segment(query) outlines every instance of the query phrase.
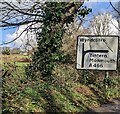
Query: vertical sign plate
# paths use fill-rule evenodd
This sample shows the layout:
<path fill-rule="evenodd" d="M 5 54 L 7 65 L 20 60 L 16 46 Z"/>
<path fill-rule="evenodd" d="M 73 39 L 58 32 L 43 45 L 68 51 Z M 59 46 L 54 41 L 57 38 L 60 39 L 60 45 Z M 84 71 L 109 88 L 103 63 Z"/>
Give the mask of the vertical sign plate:
<path fill-rule="evenodd" d="M 116 70 L 117 66 L 117 61 L 118 45 L 118 36 L 78 36 L 77 49 L 77 69 L 89 69 L 106 70 Z"/>

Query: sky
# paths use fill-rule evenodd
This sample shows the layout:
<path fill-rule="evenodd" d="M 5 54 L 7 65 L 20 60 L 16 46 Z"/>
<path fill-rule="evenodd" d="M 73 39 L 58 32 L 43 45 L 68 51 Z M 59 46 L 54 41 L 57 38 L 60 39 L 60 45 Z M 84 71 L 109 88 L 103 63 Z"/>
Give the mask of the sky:
<path fill-rule="evenodd" d="M 88 21 L 88 23 L 90 19 L 91 20 L 93 16 L 98 14 L 100 12 L 112 12 L 113 10 L 109 3 L 109 0 L 89 0 L 89 2 L 85 2 L 85 4 L 83 4 L 89 8 L 92 8 L 92 13 L 89 14 L 86 18 Z M 13 28 L 4 30 L 3 29 L 1 30 L 0 28 L 0 44 L 6 42 L 7 42 L 14 38 L 15 37 L 16 29 L 17 28 Z M 9 44 L 8 46 L 16 46 L 20 46 L 20 40 L 21 39 L 17 40 L 16 41 L 16 45 L 15 44 L 15 43 Z M 111 0 L 114 5 L 115 3 L 116 2 L 120 0 Z M 20 28 L 18 32 L 22 32 L 20 31 L 25 27 L 24 26 L 20 27 Z"/>

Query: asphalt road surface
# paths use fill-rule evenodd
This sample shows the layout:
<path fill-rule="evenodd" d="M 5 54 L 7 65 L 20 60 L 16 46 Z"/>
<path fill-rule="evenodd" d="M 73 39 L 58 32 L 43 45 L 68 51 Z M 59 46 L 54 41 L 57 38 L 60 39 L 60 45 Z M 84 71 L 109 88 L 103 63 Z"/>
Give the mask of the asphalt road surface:
<path fill-rule="evenodd" d="M 103 113 L 107 112 L 106 113 L 108 112 L 112 114 L 112 113 L 115 114 L 120 114 L 120 98 L 116 98 L 118 99 L 113 99 L 111 102 L 111 103 L 101 105 L 100 107 L 94 109 L 93 108 L 91 112 L 95 112 L 92 114 L 96 113 L 94 114 L 100 114 L 98 113 L 105 112 Z"/>

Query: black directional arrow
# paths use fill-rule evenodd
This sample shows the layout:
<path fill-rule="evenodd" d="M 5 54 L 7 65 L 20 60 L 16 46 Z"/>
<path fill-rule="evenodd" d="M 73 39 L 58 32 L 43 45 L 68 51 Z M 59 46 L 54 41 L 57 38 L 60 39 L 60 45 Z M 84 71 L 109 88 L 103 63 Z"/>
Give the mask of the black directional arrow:
<path fill-rule="evenodd" d="M 84 51 L 84 42 L 82 45 L 82 62 L 81 66 L 83 69 L 84 65 L 84 59 L 86 54 L 91 52 L 98 53 L 108 53 L 110 51 L 106 50 L 88 50 Z"/>

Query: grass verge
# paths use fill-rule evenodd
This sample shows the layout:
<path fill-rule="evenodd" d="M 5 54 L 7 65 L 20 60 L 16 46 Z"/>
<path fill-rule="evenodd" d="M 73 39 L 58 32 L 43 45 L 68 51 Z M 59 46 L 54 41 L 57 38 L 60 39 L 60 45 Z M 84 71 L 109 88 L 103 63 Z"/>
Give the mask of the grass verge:
<path fill-rule="evenodd" d="M 85 85 L 79 82 L 79 77 L 78 73 L 74 69 L 74 68 L 68 65 L 60 65 L 56 66 L 56 68 L 54 74 L 55 81 L 52 83 L 47 83 L 40 79 L 32 80 L 28 77 L 25 75 L 25 71 L 24 66 L 27 64 L 19 64 L 18 62 L 16 70 L 13 70 L 11 75 L 6 75 L 3 79 L 3 113 L 14 112 L 28 112 L 26 113 L 35 112 L 44 112 L 48 113 L 51 112 L 66 113 L 70 112 L 74 113 L 81 112 L 85 112 L 94 107 L 98 107 L 100 104 L 105 102 L 109 99 L 113 98 L 120 97 L 120 92 L 118 88 L 118 86 L 120 82 L 118 78 L 114 78 L 113 82 L 115 84 L 108 88 L 104 91 L 101 89 L 103 87 L 101 83 L 101 88 L 100 87 L 93 84 Z"/>

